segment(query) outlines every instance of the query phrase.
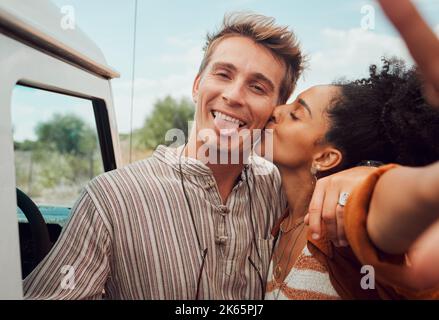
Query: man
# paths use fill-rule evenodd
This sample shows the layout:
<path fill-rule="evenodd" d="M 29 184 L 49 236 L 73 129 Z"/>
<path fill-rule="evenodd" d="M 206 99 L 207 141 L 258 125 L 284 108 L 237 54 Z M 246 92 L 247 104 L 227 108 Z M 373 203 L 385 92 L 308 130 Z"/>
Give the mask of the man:
<path fill-rule="evenodd" d="M 280 178 L 276 169 L 263 174 L 256 174 L 257 164 L 250 158 L 247 166 L 244 153 L 245 137 L 228 143 L 229 139 L 244 130 L 254 131 L 264 127 L 275 105 L 286 102 L 301 72 L 303 59 L 293 34 L 284 28 L 275 25 L 273 19 L 257 15 L 237 15 L 227 17 L 221 30 L 208 38 L 204 58 L 193 86 L 193 99 L 196 104 L 195 125 L 186 147 L 177 149 L 160 146 L 151 158 L 99 176 L 87 185 L 72 211 L 72 216 L 55 246 L 46 258 L 24 282 L 25 297 L 39 299 L 99 299 L 104 295 L 111 299 L 258 299 L 264 296 L 265 280 L 273 244 L 269 230 L 285 208 L 285 200 L 280 191 Z M 363 175 L 360 170 L 343 174 L 323 184 L 334 187 L 331 196 L 325 196 L 325 188 L 321 187 L 314 198 L 312 221 L 324 209 L 326 218 L 331 224 L 334 238 L 342 238 L 342 231 L 337 232 L 335 213 L 340 190 L 349 192 Z M 240 160 L 235 163 L 214 161 L 232 154 L 238 148 Z M 70 270 L 75 277 L 67 279 L 62 270 Z"/>

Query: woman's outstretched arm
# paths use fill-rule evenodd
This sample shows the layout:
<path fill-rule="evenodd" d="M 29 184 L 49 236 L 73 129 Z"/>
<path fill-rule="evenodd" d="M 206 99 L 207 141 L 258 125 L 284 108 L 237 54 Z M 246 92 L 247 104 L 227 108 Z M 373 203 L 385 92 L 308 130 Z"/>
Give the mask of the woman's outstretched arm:
<path fill-rule="evenodd" d="M 390 170 L 382 175 L 376 184 L 371 201 L 367 221 L 367 229 L 370 237 L 376 246 L 385 252 L 395 254 L 399 254 L 407 252 L 417 238 L 430 226 L 439 218 L 439 162 L 429 166 L 420 168 L 400 167 Z"/>

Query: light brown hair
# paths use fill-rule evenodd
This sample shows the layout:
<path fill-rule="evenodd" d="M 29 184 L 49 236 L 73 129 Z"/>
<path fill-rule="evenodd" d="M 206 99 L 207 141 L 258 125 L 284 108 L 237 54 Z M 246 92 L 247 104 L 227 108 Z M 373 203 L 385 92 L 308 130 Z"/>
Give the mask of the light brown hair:
<path fill-rule="evenodd" d="M 276 58 L 283 62 L 286 68 L 285 75 L 280 86 L 278 103 L 284 105 L 293 91 L 304 67 L 304 59 L 298 42 L 293 32 L 289 30 L 287 26 L 279 26 L 275 24 L 275 19 L 273 18 L 257 14 L 237 12 L 231 14 L 225 15 L 222 25 L 219 31 L 207 35 L 207 40 L 204 49 L 204 56 L 199 69 L 199 75 L 203 72 L 209 63 L 212 54 L 217 45 L 226 38 L 233 36 L 243 36 L 251 39 L 256 43 L 261 45 L 270 50 Z"/>

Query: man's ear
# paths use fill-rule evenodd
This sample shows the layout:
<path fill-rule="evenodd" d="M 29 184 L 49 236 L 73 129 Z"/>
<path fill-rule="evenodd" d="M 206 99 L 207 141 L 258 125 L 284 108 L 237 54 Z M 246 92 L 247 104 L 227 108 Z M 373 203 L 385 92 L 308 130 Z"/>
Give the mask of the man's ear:
<path fill-rule="evenodd" d="M 201 74 L 200 76 L 199 72 L 194 80 L 193 84 L 192 93 L 193 102 L 196 104 L 197 104 L 198 94 L 199 85 L 201 78 Z"/>
<path fill-rule="evenodd" d="M 343 156 L 341 152 L 337 149 L 332 147 L 330 147 L 326 148 L 317 154 L 316 155 L 313 162 L 313 166 L 320 169 L 318 170 L 320 171 L 326 171 L 334 168 L 338 166 L 341 162 L 343 158 Z"/>

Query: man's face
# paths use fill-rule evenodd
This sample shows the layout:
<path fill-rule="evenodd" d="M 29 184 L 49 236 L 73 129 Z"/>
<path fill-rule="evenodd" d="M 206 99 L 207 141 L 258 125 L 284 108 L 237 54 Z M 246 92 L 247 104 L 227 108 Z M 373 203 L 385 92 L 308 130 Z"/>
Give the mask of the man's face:
<path fill-rule="evenodd" d="M 223 39 L 214 50 L 209 63 L 201 74 L 196 77 L 193 88 L 193 98 L 196 105 L 196 114 L 195 119 L 198 133 L 203 129 L 209 129 L 216 134 L 218 144 L 221 139 L 227 139 L 230 135 L 238 133 L 245 129 L 262 129 L 268 120 L 278 100 L 281 83 L 285 73 L 285 66 L 266 48 L 257 44 L 252 40 L 239 35 Z M 242 147 L 242 138 L 239 145 L 228 145 L 228 150 L 238 147 Z"/>

